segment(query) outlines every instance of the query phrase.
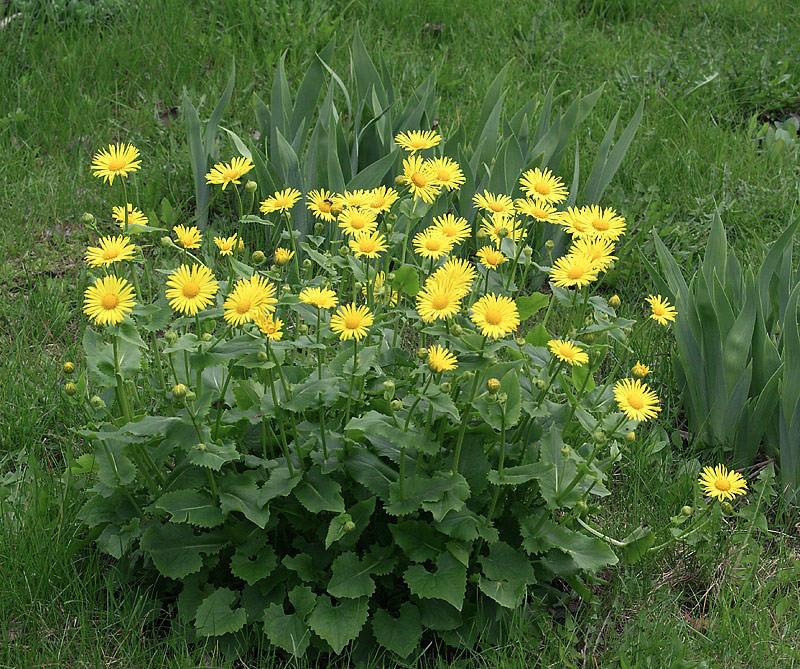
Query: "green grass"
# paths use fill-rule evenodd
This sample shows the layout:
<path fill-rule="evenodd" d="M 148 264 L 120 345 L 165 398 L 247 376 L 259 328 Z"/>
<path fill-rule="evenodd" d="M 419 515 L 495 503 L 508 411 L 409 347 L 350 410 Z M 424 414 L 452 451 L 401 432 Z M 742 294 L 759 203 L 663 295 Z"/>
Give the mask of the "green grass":
<path fill-rule="evenodd" d="M 800 22 L 791 1 L 713 0 L 691 3 L 676 0 L 408 1 L 184 2 L 140 0 L 106 21 L 88 24 L 16 19 L 0 32 L 0 465 L 7 493 L 0 533 L 0 666 L 223 666 L 232 663 L 212 648 L 188 644 L 186 631 L 170 625 L 146 589 L 118 588 L 112 564 L 92 550 L 90 538 L 74 523 L 78 500 L 67 496 L 61 483 L 64 455 L 83 448 L 70 431 L 83 420 L 61 392 L 60 362 L 79 355 L 81 255 L 89 236 L 79 221 L 83 210 L 107 216 L 108 191 L 87 172 L 93 150 L 111 140 L 133 141 L 144 153 L 143 185 L 135 200 L 147 211 L 164 197 L 188 211 L 191 180 L 182 124 L 175 114 L 184 87 L 207 114 L 235 59 L 238 85 L 224 123 L 242 135 L 253 131 L 252 93 L 268 94 L 273 66 L 285 49 L 290 81 L 331 38 L 346 46 L 357 21 L 369 50 L 383 53 L 399 90 L 410 91 L 430 72 L 437 74 L 442 127 L 473 123 L 487 85 L 508 61 L 510 108 L 541 96 L 554 78 L 559 92 L 606 88 L 579 142 L 588 156 L 618 107 L 626 119 L 644 98 L 646 112 L 640 131 L 605 200 L 624 213 L 636 231 L 628 273 L 619 275 L 617 289 L 629 305 L 637 305 L 644 289 L 641 257 L 653 258 L 648 232 L 656 229 L 688 268 L 703 249 L 712 212 L 718 206 L 736 249 L 754 259 L 793 217 L 798 203 L 798 164 L 770 162 L 757 148 L 750 124 L 751 118 L 778 118 L 800 110 Z M 684 548 L 608 574 L 593 604 L 541 612 L 534 604 L 517 622 L 505 646 L 454 660 L 453 666 L 786 667 L 798 665 L 798 543 L 790 521 L 778 515 L 773 533 L 746 547 L 736 570 L 738 539 L 722 540 L 716 553 L 697 555 Z M 593 514 L 611 536 L 622 536 L 641 523 L 662 528 L 691 494 L 691 477 L 684 472 L 693 454 L 669 446 L 655 457 L 638 456 L 620 466 L 613 496 Z M 663 425 L 674 431 L 675 397 Z M 333 65 L 344 64 L 347 50 L 340 45 Z M 665 342 L 642 341 L 664 356 Z M 658 373 L 669 382 L 665 358 Z M 263 648 L 260 667 L 272 664 Z"/>

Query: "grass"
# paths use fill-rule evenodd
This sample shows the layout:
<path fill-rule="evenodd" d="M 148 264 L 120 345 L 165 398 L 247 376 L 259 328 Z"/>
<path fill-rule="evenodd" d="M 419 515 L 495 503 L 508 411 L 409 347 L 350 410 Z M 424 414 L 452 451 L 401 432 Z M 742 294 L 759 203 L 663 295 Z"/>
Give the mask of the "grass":
<path fill-rule="evenodd" d="M 78 308 L 83 280 L 79 259 L 89 236 L 80 223 L 81 212 L 105 213 L 107 192 L 87 171 L 92 151 L 116 138 L 135 142 L 146 158 L 145 187 L 136 200 L 146 210 L 156 208 L 163 196 L 185 210 L 191 182 L 183 128 L 177 113 L 182 88 L 208 110 L 235 59 L 238 83 L 225 123 L 241 135 L 256 127 L 250 96 L 268 93 L 273 66 L 285 49 L 290 81 L 330 39 L 346 45 L 357 22 L 370 51 L 382 51 L 400 91 L 409 91 L 431 71 L 437 74 L 442 127 L 474 122 L 486 87 L 500 68 L 510 62 L 508 98 L 512 109 L 532 97 L 539 99 L 554 78 L 559 91 L 588 91 L 603 83 L 604 92 L 579 142 L 589 155 L 618 107 L 626 119 L 643 98 L 647 109 L 639 134 L 606 198 L 637 228 L 630 273 L 620 275 L 617 289 L 628 304 L 639 304 L 643 273 L 640 257 L 653 257 L 648 231 L 657 230 L 688 268 L 703 249 L 713 208 L 719 207 L 733 243 L 745 257 L 756 258 L 793 216 L 798 203 L 797 164 L 769 162 L 755 142 L 751 119 L 781 118 L 800 109 L 800 46 L 795 39 L 800 23 L 790 1 L 708 0 L 688 4 L 674 0 L 417 1 L 321 0 L 221 3 L 143 0 L 128 4 L 111 18 L 90 23 L 16 18 L 0 31 L 0 339 L 0 443 L 3 507 L 22 511 L 0 525 L 0 666 L 225 666 L 231 662 L 211 647 L 189 645 L 184 629 L 166 626 L 147 590 L 119 589 L 111 563 L 97 553 L 74 519 L 79 500 L 66 496 L 60 479 L 65 454 L 81 450 L 69 431 L 83 420 L 61 394 L 60 361 L 77 358 L 82 326 Z M 800 664 L 797 578 L 799 545 L 787 520 L 777 517 L 776 529 L 756 544 L 725 540 L 711 556 L 682 549 L 609 573 L 593 604 L 523 615 L 503 647 L 455 660 L 453 666 L 788 667 Z M 621 467 L 612 498 L 594 514 L 610 536 L 623 536 L 641 523 L 663 528 L 691 493 L 691 454 L 669 444 L 655 456 L 638 455 Z M 346 55 L 341 46 L 334 65 L 341 65 Z M 259 666 L 272 664 L 265 653 Z"/>

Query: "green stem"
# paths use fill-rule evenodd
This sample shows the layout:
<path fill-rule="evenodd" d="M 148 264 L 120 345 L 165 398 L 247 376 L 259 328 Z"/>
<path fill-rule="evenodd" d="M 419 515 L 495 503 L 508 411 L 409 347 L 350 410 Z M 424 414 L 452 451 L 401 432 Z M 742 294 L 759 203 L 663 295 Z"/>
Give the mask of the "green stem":
<path fill-rule="evenodd" d="M 220 406 L 218 407 L 213 435 L 213 440 L 217 439 L 220 427 L 221 419 L 225 403 L 225 396 L 232 375 L 230 370 L 225 370 L 228 372 L 221 390 L 220 400 Z"/>
<path fill-rule="evenodd" d="M 498 477 L 499 481 L 502 481 L 504 473 L 504 467 L 506 451 L 506 440 L 505 407 L 503 407 L 501 414 L 501 439 L 499 460 L 498 467 Z M 490 521 L 493 517 L 502 487 L 499 483 L 495 488 L 492 499 L 489 511 L 487 516 Z"/>
<path fill-rule="evenodd" d="M 351 403 L 355 382 L 356 373 L 358 361 L 358 338 L 353 337 L 354 348 L 353 367 L 346 406 L 344 427 L 348 424 L 351 416 Z"/>
<path fill-rule="evenodd" d="M 410 422 L 412 416 L 415 409 L 421 400 L 428 388 L 433 378 L 433 372 L 428 377 L 427 381 L 424 386 L 422 392 L 418 395 L 413 403 L 410 408 L 403 428 L 403 432 L 407 432 Z"/>
<path fill-rule="evenodd" d="M 115 333 L 112 343 L 117 396 L 119 404 L 126 422 L 132 422 L 133 416 L 124 385 L 124 381 L 120 370 L 118 348 L 118 337 Z"/>
<path fill-rule="evenodd" d="M 476 370 L 469 398 L 467 402 L 455 448 L 452 466 L 452 475 L 454 476 L 458 473 L 465 434 L 467 429 L 473 402 L 481 376 L 479 372 L 481 365 L 479 364 Z M 484 336 L 479 353 L 479 362 L 482 362 L 487 337 Z"/>

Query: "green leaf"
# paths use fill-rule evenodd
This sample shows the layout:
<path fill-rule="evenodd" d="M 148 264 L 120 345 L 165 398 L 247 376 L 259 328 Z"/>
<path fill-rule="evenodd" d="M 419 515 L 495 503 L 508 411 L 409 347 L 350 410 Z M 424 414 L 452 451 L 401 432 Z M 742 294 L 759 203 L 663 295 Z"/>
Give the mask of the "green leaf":
<path fill-rule="evenodd" d="M 421 565 L 413 565 L 406 570 L 404 578 L 412 593 L 418 597 L 425 599 L 440 599 L 449 603 L 460 611 L 463 604 L 466 588 L 466 568 L 449 553 L 441 553 L 436 561 L 436 571 L 432 573 L 428 571 Z"/>
<path fill-rule="evenodd" d="M 297 573 L 301 580 L 308 582 L 312 582 L 316 580 L 316 574 L 311 556 L 305 553 L 300 553 L 293 556 L 287 556 L 283 558 L 282 562 L 285 567 Z"/>
<path fill-rule="evenodd" d="M 165 493 L 154 503 L 155 507 L 171 514 L 171 522 L 182 523 L 188 523 L 199 527 L 210 528 L 220 525 L 223 521 L 223 515 L 218 505 L 207 492 L 199 490 L 177 490 Z"/>
<path fill-rule="evenodd" d="M 302 412 L 314 407 L 329 406 L 335 402 L 339 395 L 339 377 L 326 377 L 320 380 L 316 378 L 316 372 L 311 380 L 291 387 L 291 399 L 281 404 L 282 408 L 295 412 Z"/>
<path fill-rule="evenodd" d="M 398 617 L 394 617 L 384 609 L 377 609 L 372 618 L 372 627 L 376 640 L 384 647 L 402 657 L 408 656 L 418 645 L 422 636 L 422 628 L 419 611 L 411 602 L 405 602 L 400 608 Z"/>
<path fill-rule="evenodd" d="M 284 464 L 273 469 L 269 479 L 261 488 L 261 501 L 265 503 L 273 499 L 288 496 L 300 481 L 303 473 L 296 470 L 290 474 L 288 467 Z"/>
<path fill-rule="evenodd" d="M 395 271 L 393 279 L 391 283 L 392 289 L 403 293 L 410 296 L 414 296 L 420 291 L 420 285 L 419 276 L 416 268 L 411 265 L 403 265 Z"/>
<path fill-rule="evenodd" d="M 235 609 L 231 607 L 237 599 L 237 594 L 227 588 L 220 588 L 205 598 L 198 608 L 195 621 L 195 626 L 200 636 L 218 636 L 239 631 L 246 623 L 246 614 L 245 609 L 240 607 Z"/>
<path fill-rule="evenodd" d="M 132 461 L 122 452 L 122 448 L 115 444 L 104 445 L 96 444 L 94 450 L 95 459 L 98 469 L 98 478 L 101 483 L 110 488 L 130 485 L 136 479 L 136 468 Z"/>
<path fill-rule="evenodd" d="M 239 473 L 232 472 L 222 478 L 218 485 L 219 495 L 222 511 L 225 515 L 237 510 L 252 522 L 263 529 L 269 518 L 269 511 L 265 508 L 263 499 L 257 483 L 258 474 L 253 471 Z"/>
<path fill-rule="evenodd" d="M 188 461 L 195 465 L 213 470 L 218 471 L 228 462 L 239 460 L 240 455 L 232 443 L 224 444 L 217 444 L 212 442 L 203 445 L 202 449 L 195 447 L 191 450 L 188 456 Z"/>
<path fill-rule="evenodd" d="M 656 536 L 650 528 L 644 527 L 640 527 L 623 539 L 624 546 L 622 548 L 623 558 L 626 564 L 633 564 L 643 557 L 655 543 Z"/>
<path fill-rule="evenodd" d="M 521 296 L 516 299 L 516 302 L 520 318 L 520 322 L 523 322 L 548 305 L 550 299 L 548 295 L 538 292 L 528 296 Z"/>
<path fill-rule="evenodd" d="M 343 538 L 348 532 L 348 527 L 353 521 L 349 513 L 343 513 L 334 517 L 331 521 L 329 525 L 325 540 L 325 546 L 326 550 L 334 543 Z"/>
<path fill-rule="evenodd" d="M 236 576 L 251 585 L 267 577 L 277 567 L 277 559 L 276 554 L 272 547 L 268 545 L 266 536 L 260 532 L 254 534 L 249 541 L 238 547 L 231 557 L 231 572 Z"/>
<path fill-rule="evenodd" d="M 150 526 L 143 534 L 141 542 L 141 549 L 149 554 L 160 573 L 171 578 L 180 579 L 201 569 L 203 562 L 202 555 L 215 553 L 221 550 L 226 542 L 218 533 L 195 533 L 189 525 L 167 523 Z"/>
<path fill-rule="evenodd" d="M 496 470 L 490 470 L 487 475 L 487 479 L 494 485 L 520 485 L 542 476 L 542 469 L 547 466 L 540 463 L 529 464 L 510 467 L 505 468 L 502 475 Z"/>
<path fill-rule="evenodd" d="M 344 513 L 344 501 L 341 495 L 341 485 L 333 479 L 322 474 L 318 467 L 314 467 L 306 472 L 302 481 L 294 490 L 294 494 L 303 506 L 312 513 L 318 513 L 322 511 L 328 511 L 336 513 Z"/>
<path fill-rule="evenodd" d="M 552 338 L 545 326 L 541 323 L 539 323 L 531 330 L 526 334 L 525 338 L 526 342 L 534 346 L 541 347 L 546 345 L 548 341 Z"/>
<path fill-rule="evenodd" d="M 364 565 L 355 553 L 347 552 L 337 557 L 332 564 L 332 575 L 327 587 L 329 593 L 338 599 L 345 598 L 354 599 L 364 596 L 369 597 L 375 592 L 375 585 L 370 575 L 370 564 Z"/>
<path fill-rule="evenodd" d="M 539 528 L 539 541 L 544 541 L 546 546 L 555 548 L 569 555 L 579 568 L 593 573 L 604 566 L 617 564 L 618 559 L 607 543 L 597 537 L 590 537 L 547 520 Z M 525 551 L 529 551 L 533 537 L 526 534 L 525 528 L 521 528 L 524 538 Z"/>
<path fill-rule="evenodd" d="M 296 657 L 301 657 L 305 654 L 310 642 L 311 633 L 302 618 L 296 613 L 286 614 L 281 604 L 271 604 L 264 612 L 264 630 L 271 643 Z"/>
<path fill-rule="evenodd" d="M 315 633 L 329 644 L 336 654 L 340 654 L 346 645 L 357 637 L 366 622 L 368 615 L 368 598 L 343 600 L 336 606 L 332 605 L 330 598 L 323 595 L 318 598 L 317 603 L 308 620 L 308 624 Z"/>
<path fill-rule="evenodd" d="M 388 525 L 395 542 L 411 561 L 422 562 L 435 559 L 444 549 L 447 537 L 434 529 L 429 523 L 416 520 L 408 520 Z"/>

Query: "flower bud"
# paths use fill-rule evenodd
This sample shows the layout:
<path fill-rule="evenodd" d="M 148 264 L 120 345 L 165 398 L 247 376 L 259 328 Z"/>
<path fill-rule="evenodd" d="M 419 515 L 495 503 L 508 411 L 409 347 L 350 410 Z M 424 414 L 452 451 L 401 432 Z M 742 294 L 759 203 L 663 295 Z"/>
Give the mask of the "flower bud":
<path fill-rule="evenodd" d="M 245 184 L 245 188 L 246 192 L 250 193 L 254 193 L 257 189 L 258 185 L 256 181 L 251 180 L 247 180 Z"/>
<path fill-rule="evenodd" d="M 522 255 L 529 259 L 533 254 L 533 249 L 529 246 L 525 246 L 522 250 Z"/>
<path fill-rule="evenodd" d="M 89 225 L 93 224 L 95 221 L 95 217 L 89 212 L 84 212 L 82 216 L 81 215 L 81 220 L 84 224 Z"/>
<path fill-rule="evenodd" d="M 209 332 L 204 332 L 201 337 L 202 341 L 207 342 L 211 341 L 213 337 L 213 335 Z"/>
<path fill-rule="evenodd" d="M 269 358 L 268 354 L 264 351 L 259 351 L 257 354 L 257 360 L 260 362 L 266 362 L 270 359 Z"/>
<path fill-rule="evenodd" d="M 572 451 L 572 450 L 569 446 L 565 445 L 560 450 L 561 453 L 563 457 L 569 457 Z"/>
<path fill-rule="evenodd" d="M 338 252 L 340 256 L 344 257 L 348 255 L 349 253 L 349 246 L 344 244 L 339 247 Z"/>
<path fill-rule="evenodd" d="M 77 387 L 75 383 L 69 382 L 64 385 L 64 390 L 66 394 L 71 396 L 76 394 L 77 390 Z"/>
<path fill-rule="evenodd" d="M 547 384 L 545 380 L 538 377 L 535 381 L 535 385 L 538 389 L 542 390 L 546 388 Z"/>
<path fill-rule="evenodd" d="M 390 406 L 392 411 L 398 411 L 402 409 L 403 405 L 402 401 L 398 399 L 395 399 L 391 401 Z"/>
<path fill-rule="evenodd" d="M 428 352 L 426 348 L 421 347 L 417 349 L 417 357 L 421 360 L 426 360 L 428 356 Z"/>
<path fill-rule="evenodd" d="M 195 392 L 191 390 L 187 390 L 185 397 L 186 401 L 194 401 L 196 398 L 196 394 Z"/>
<path fill-rule="evenodd" d="M 607 439 L 606 435 L 603 430 L 598 429 L 593 432 L 593 439 L 598 443 L 605 443 L 606 439 Z"/>
<path fill-rule="evenodd" d="M 508 235 L 508 231 L 504 228 L 500 228 L 495 231 L 496 236 L 500 239 L 506 238 Z"/>
<path fill-rule="evenodd" d="M 504 405 L 507 401 L 508 398 L 507 393 L 501 392 L 496 395 L 496 399 L 499 404 Z"/>
<path fill-rule="evenodd" d="M 681 514 L 687 517 L 689 517 L 692 515 L 694 511 L 693 507 L 686 505 L 681 508 Z"/>
<path fill-rule="evenodd" d="M 616 293 L 609 298 L 608 303 L 611 307 L 616 308 L 620 306 L 621 302 L 620 298 Z"/>
<path fill-rule="evenodd" d="M 491 394 L 496 394 L 499 390 L 501 386 L 499 379 L 495 378 L 491 378 L 487 380 L 486 385 L 487 391 Z"/>
<path fill-rule="evenodd" d="M 351 520 L 347 521 L 346 521 L 343 527 L 344 531 L 348 533 L 353 531 L 356 527 L 356 524 Z"/>
<path fill-rule="evenodd" d="M 206 450 L 206 446 L 203 442 L 196 444 L 194 448 L 199 451 L 204 451 Z"/>
<path fill-rule="evenodd" d="M 70 361 L 65 361 L 62 368 L 65 374 L 70 374 L 74 373 L 75 369 L 74 363 Z"/>
<path fill-rule="evenodd" d="M 394 392 L 396 387 L 395 382 L 391 379 L 389 379 L 383 382 L 383 388 L 385 391 Z"/>
<path fill-rule="evenodd" d="M 575 509 L 578 515 L 583 515 L 587 513 L 589 509 L 588 504 L 583 500 L 579 500 L 575 505 Z"/>
<path fill-rule="evenodd" d="M 175 246 L 173 241 L 172 240 L 169 236 L 163 236 L 160 238 L 160 242 L 161 246 L 167 248 Z"/>
<path fill-rule="evenodd" d="M 304 323 L 302 323 L 298 325 L 297 329 L 300 334 L 304 335 L 308 333 L 309 329 L 308 325 Z"/>
<path fill-rule="evenodd" d="M 734 509 L 730 502 L 725 501 L 721 503 L 721 509 L 726 515 L 730 515 L 734 513 Z"/>
<path fill-rule="evenodd" d="M 281 292 L 285 294 L 287 294 L 291 292 L 291 286 L 287 284 L 283 284 L 281 287 Z"/>
<path fill-rule="evenodd" d="M 545 247 L 548 251 L 552 251 L 554 248 L 555 244 L 553 240 L 547 240 L 544 245 Z"/>
<path fill-rule="evenodd" d="M 178 341 L 178 337 L 179 337 L 177 332 L 173 330 L 169 330 L 165 333 L 165 337 L 168 343 L 173 344 Z"/>
<path fill-rule="evenodd" d="M 307 258 L 305 259 L 304 259 L 302 264 L 305 269 L 309 268 L 312 266 L 312 262 L 311 259 Z"/>
<path fill-rule="evenodd" d="M 449 382 L 445 382 L 440 384 L 440 388 L 443 393 L 450 393 L 452 388 L 451 384 Z"/>
<path fill-rule="evenodd" d="M 516 346 L 523 347 L 527 343 L 525 339 L 521 337 L 515 338 L 515 340 Z"/>
<path fill-rule="evenodd" d="M 626 441 L 630 442 L 634 442 L 636 439 L 636 435 L 634 431 L 630 431 L 626 433 L 625 437 Z"/>
<path fill-rule="evenodd" d="M 180 399 L 186 397 L 188 390 L 186 386 L 181 383 L 176 383 L 172 388 L 172 394 L 176 399 Z"/>
<path fill-rule="evenodd" d="M 451 333 L 456 336 L 459 336 L 463 334 L 463 327 L 459 324 L 454 322 L 451 326 Z"/>
<path fill-rule="evenodd" d="M 89 400 L 92 407 L 98 410 L 105 408 L 106 404 L 104 400 L 98 395 L 94 395 Z"/>
<path fill-rule="evenodd" d="M 325 228 L 324 224 L 320 222 L 316 222 L 314 226 L 314 230 L 315 234 L 319 235 L 323 232 Z"/>
<path fill-rule="evenodd" d="M 387 223 L 385 226 L 386 233 L 387 235 L 391 235 L 393 231 L 394 227 L 392 223 Z"/>
<path fill-rule="evenodd" d="M 260 250 L 257 250 L 252 253 L 251 258 L 252 263 L 256 266 L 263 264 L 266 260 L 266 256 L 264 252 Z"/>
<path fill-rule="evenodd" d="M 405 181 L 405 177 L 402 175 L 397 175 L 394 180 L 395 185 L 404 185 Z"/>

